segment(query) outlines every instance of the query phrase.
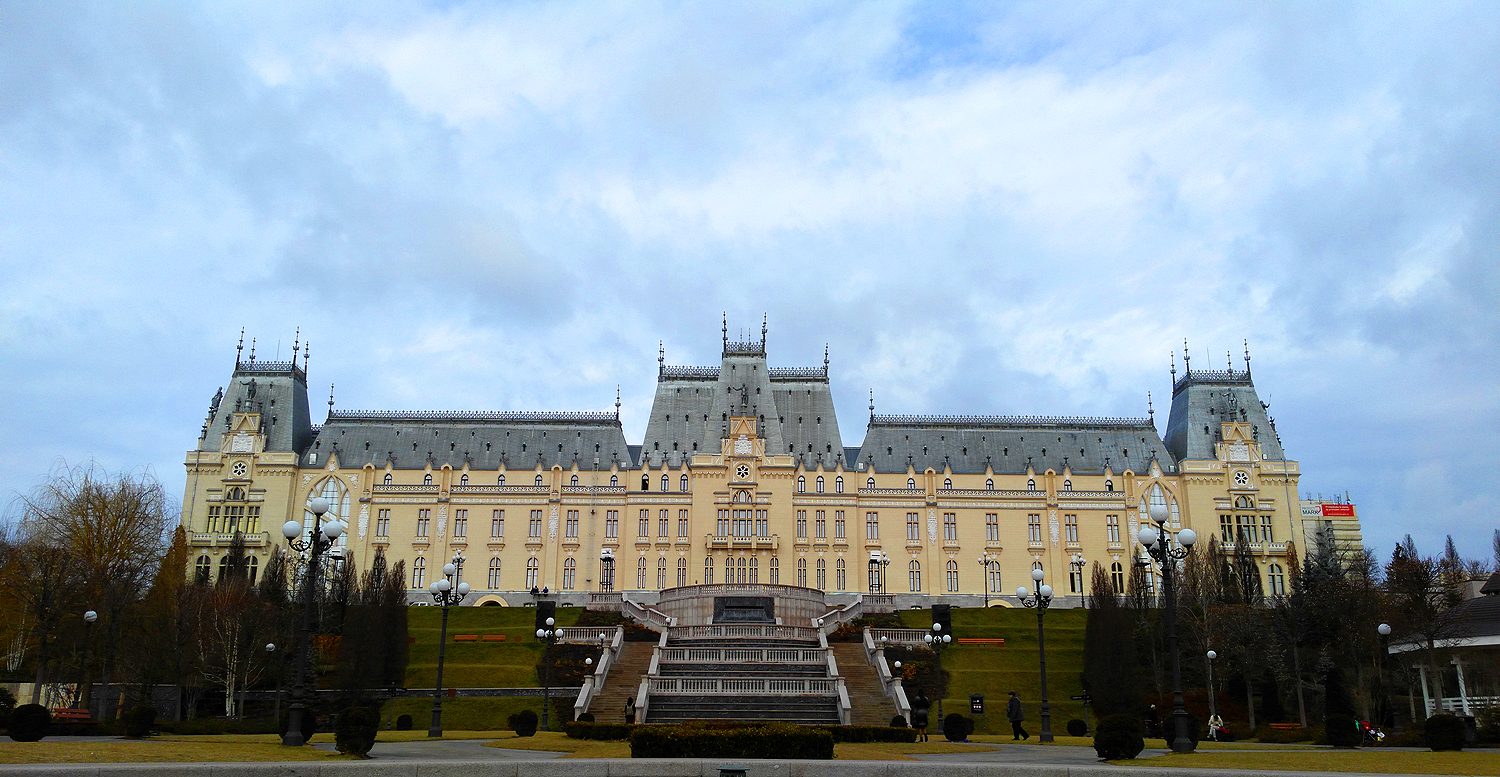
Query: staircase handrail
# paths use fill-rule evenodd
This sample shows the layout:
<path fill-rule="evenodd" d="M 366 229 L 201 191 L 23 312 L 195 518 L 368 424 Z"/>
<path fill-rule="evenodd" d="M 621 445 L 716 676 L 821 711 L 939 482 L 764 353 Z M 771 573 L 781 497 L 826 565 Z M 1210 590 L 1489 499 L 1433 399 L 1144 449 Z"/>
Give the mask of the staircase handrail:
<path fill-rule="evenodd" d="M 703 694 L 778 695 L 792 694 L 803 695 L 836 696 L 844 678 L 772 677 L 728 677 L 650 677 L 645 679 L 650 691 L 655 693 L 688 695 Z"/>
<path fill-rule="evenodd" d="M 574 718 L 587 711 L 595 696 L 604 689 L 609 672 L 623 648 L 624 628 L 616 625 L 613 635 L 605 649 L 601 650 L 601 654 L 594 672 L 586 678 L 574 705 Z"/>
<path fill-rule="evenodd" d="M 770 639 L 815 640 L 819 632 L 816 628 L 775 624 L 700 624 L 677 626 L 671 628 L 673 640 L 688 639 L 736 639 L 741 638 Z"/>
<path fill-rule="evenodd" d="M 837 678 L 838 714 L 839 712 L 840 725 L 851 725 L 852 721 L 852 704 L 847 689 L 846 683 L 843 677 Z M 830 653 L 830 662 L 832 662 L 832 657 Z"/>
<path fill-rule="evenodd" d="M 814 621 L 823 633 L 831 633 L 839 628 L 843 624 L 863 616 L 863 604 L 862 600 L 857 599 L 853 602 L 835 607 Z"/>
<path fill-rule="evenodd" d="M 910 722 L 911 709 L 901 679 L 893 676 L 885 659 L 883 645 L 877 644 L 874 637 L 875 629 L 867 627 L 863 631 L 863 638 L 862 642 L 867 660 L 875 670 L 883 691 L 894 703 L 898 712 Z"/>
<path fill-rule="evenodd" d="M 643 624 L 651 627 L 655 630 L 664 633 L 676 624 L 677 619 L 662 612 L 652 607 L 635 602 L 622 594 L 621 599 L 621 610 L 623 614 Z"/>
<path fill-rule="evenodd" d="M 873 632 L 873 639 L 877 642 L 883 641 L 896 644 L 913 645 L 925 645 L 924 638 L 929 632 L 922 629 L 897 629 L 875 628 L 866 630 Z"/>

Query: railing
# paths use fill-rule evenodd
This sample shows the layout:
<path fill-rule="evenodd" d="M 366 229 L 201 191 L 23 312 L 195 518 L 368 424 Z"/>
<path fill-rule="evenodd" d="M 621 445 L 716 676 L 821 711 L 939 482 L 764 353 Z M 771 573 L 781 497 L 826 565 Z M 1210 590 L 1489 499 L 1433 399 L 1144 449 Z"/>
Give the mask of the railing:
<path fill-rule="evenodd" d="M 838 678 L 674 678 L 656 677 L 647 679 L 650 693 L 665 694 L 731 694 L 774 695 L 789 694 L 831 696 L 837 696 L 839 683 Z"/>
<path fill-rule="evenodd" d="M 675 619 L 654 608 L 639 604 L 621 595 L 621 610 L 623 614 L 665 635 L 675 622 Z"/>
<path fill-rule="evenodd" d="M 912 645 L 925 645 L 924 638 L 929 633 L 922 629 L 869 629 L 872 639 L 877 643 Z"/>
<path fill-rule="evenodd" d="M 596 645 L 600 643 L 599 636 L 603 633 L 606 642 L 613 642 L 612 637 L 617 638 L 623 633 L 623 627 L 616 626 L 612 627 L 557 627 L 557 642 L 568 644 L 591 644 Z"/>
<path fill-rule="evenodd" d="M 550 491 L 549 486 L 524 485 L 456 485 L 451 488 L 451 494 L 482 494 L 486 495 L 501 494 L 547 495 Z M 396 488 L 394 486 L 384 486 L 376 485 L 375 490 Z"/>
<path fill-rule="evenodd" d="M 826 379 L 828 375 L 826 368 L 769 368 L 768 372 L 771 379 Z"/>
<path fill-rule="evenodd" d="M 1008 426 L 1079 427 L 1142 427 L 1152 424 L 1149 418 L 1048 416 L 959 416 L 925 415 L 872 415 L 870 425 L 910 425 L 933 426 Z"/>
<path fill-rule="evenodd" d="M 1123 500 L 1126 495 L 1123 491 L 1072 491 L 1064 490 L 1056 493 L 1059 498 L 1110 498 Z"/>
<path fill-rule="evenodd" d="M 542 412 L 520 411 L 381 411 L 359 410 L 335 410 L 330 412 L 329 419 L 333 421 L 477 421 L 562 422 L 618 422 L 617 416 L 610 412 Z"/>
<path fill-rule="evenodd" d="M 562 487 L 562 494 L 613 494 L 622 495 L 626 493 L 626 486 L 590 485 L 582 485 L 576 486 L 568 485 Z"/>
<path fill-rule="evenodd" d="M 952 488 L 939 488 L 936 493 L 940 497 L 946 496 L 977 497 L 1024 498 L 1029 497 L 1033 498 L 1045 497 L 1046 492 L 1031 490 L 1011 490 Z"/>
<path fill-rule="evenodd" d="M 883 646 L 877 644 L 873 634 L 873 629 L 865 628 L 862 642 L 868 663 L 875 669 L 885 695 L 893 701 L 899 713 L 910 721 L 911 709 L 900 678 L 894 677 L 884 657 Z"/>
<path fill-rule="evenodd" d="M 701 379 L 718 378 L 721 368 L 715 367 L 669 366 L 662 366 L 659 371 L 659 380 L 666 379 L 679 379 L 688 378 Z"/>
<path fill-rule="evenodd" d="M 422 493 L 437 494 L 440 488 L 436 485 L 386 484 L 377 484 L 372 487 L 373 493 Z"/>
<path fill-rule="evenodd" d="M 1472 715 L 1474 710 L 1500 706 L 1500 696 L 1468 696 L 1464 697 L 1444 697 L 1435 701 L 1436 710 L 1432 714 L 1439 714 L 1443 712 L 1461 716 Z M 1434 706 L 1434 702 L 1430 700 L 1428 706 Z M 1464 707 L 1467 701 L 1467 709 Z"/>
<path fill-rule="evenodd" d="M 619 592 L 590 592 L 590 597 L 588 609 L 607 611 L 618 611 L 622 609 L 623 594 Z"/>
<path fill-rule="evenodd" d="M 762 624 L 716 624 L 714 625 L 693 625 L 673 627 L 671 631 L 671 639 L 716 638 L 770 638 L 812 641 L 817 639 L 818 629 L 807 627 Z"/>
<path fill-rule="evenodd" d="M 785 648 L 705 648 L 688 647 L 684 648 L 666 648 L 661 651 L 661 663 L 730 663 L 809 664 L 819 664 L 824 662 L 824 651 L 817 649 Z"/>
<path fill-rule="evenodd" d="M 895 612 L 895 595 L 867 593 L 861 596 L 862 610 L 867 614 Z"/>
<path fill-rule="evenodd" d="M 917 497 L 921 496 L 925 493 L 923 489 L 917 488 L 869 488 L 867 487 L 858 489 L 858 495 L 863 496 L 890 496 Z"/>
<path fill-rule="evenodd" d="M 232 542 L 235 535 L 233 532 L 226 533 L 222 532 L 196 532 L 188 535 L 189 543 L 195 545 L 228 545 Z M 263 532 L 241 534 L 246 547 L 261 547 L 270 542 L 269 533 Z"/>
<path fill-rule="evenodd" d="M 622 648 L 624 631 L 622 627 L 615 627 L 613 636 L 606 649 L 602 650 L 598 663 L 593 674 L 585 679 L 574 704 L 574 718 L 586 712 L 594 697 L 605 685 L 609 671 Z"/>

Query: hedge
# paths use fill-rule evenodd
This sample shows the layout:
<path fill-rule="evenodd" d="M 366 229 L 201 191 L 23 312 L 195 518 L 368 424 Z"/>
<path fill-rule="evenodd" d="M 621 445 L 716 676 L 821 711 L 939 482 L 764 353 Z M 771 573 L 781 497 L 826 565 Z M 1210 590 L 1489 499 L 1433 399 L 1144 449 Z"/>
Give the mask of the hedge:
<path fill-rule="evenodd" d="M 1447 750 L 1460 751 L 1465 744 L 1466 724 L 1462 718 L 1449 714 L 1441 714 L 1430 717 L 1426 720 L 1425 728 L 1426 744 L 1434 751 Z"/>
<path fill-rule="evenodd" d="M 140 739 L 148 736 L 158 714 L 156 709 L 148 704 L 129 708 L 123 716 L 124 737 L 132 739 Z"/>
<path fill-rule="evenodd" d="M 564 729 L 566 734 L 569 738 L 585 740 L 626 740 L 630 738 L 632 731 L 637 727 L 633 724 L 595 723 L 596 722 L 575 721 L 565 724 Z"/>
<path fill-rule="evenodd" d="M 1135 716 L 1127 713 L 1117 713 L 1102 718 L 1095 726 L 1094 747 L 1099 758 L 1109 760 L 1134 759 L 1144 748 L 1144 739 L 1142 733 L 1142 721 Z"/>
<path fill-rule="evenodd" d="M 379 722 L 378 711 L 370 706 L 357 705 L 346 708 L 339 714 L 335 728 L 335 740 L 338 752 L 365 758 L 373 746 L 378 732 Z"/>
<path fill-rule="evenodd" d="M 47 735 L 51 722 L 51 716 L 47 708 L 37 704 L 25 704 L 17 707 L 11 712 L 8 728 L 9 735 L 12 740 L 26 742 L 32 742 L 39 741 Z"/>
<path fill-rule="evenodd" d="M 828 731 L 832 737 L 834 742 L 865 743 L 871 742 L 912 743 L 916 741 L 917 733 L 916 729 L 882 726 L 837 726 L 817 727 Z"/>
<path fill-rule="evenodd" d="M 779 723 L 734 727 L 711 727 L 696 722 L 678 725 L 638 725 L 630 736 L 632 758 L 753 758 L 776 759 L 829 760 L 833 758 L 834 738 L 828 729 Z"/>

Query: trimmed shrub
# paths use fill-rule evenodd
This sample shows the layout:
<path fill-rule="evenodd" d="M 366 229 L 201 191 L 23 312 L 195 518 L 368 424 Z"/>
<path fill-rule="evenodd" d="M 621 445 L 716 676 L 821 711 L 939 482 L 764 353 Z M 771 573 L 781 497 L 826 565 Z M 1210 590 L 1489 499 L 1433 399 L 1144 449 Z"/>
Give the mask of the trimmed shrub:
<path fill-rule="evenodd" d="M 595 722 L 595 716 L 589 712 L 585 712 L 577 716 L 576 721 L 578 722 L 591 723 Z"/>
<path fill-rule="evenodd" d="M 1162 730 L 1167 747 L 1171 749 L 1176 736 L 1174 715 L 1168 714 L 1162 722 Z M 1187 735 L 1195 749 L 1199 740 L 1201 722 L 1189 712 L 1187 718 Z"/>
<path fill-rule="evenodd" d="M 967 741 L 968 735 L 974 731 L 974 725 L 972 720 L 958 713 L 950 713 L 943 719 L 943 735 L 949 742 L 960 742 Z"/>
<path fill-rule="evenodd" d="M 408 714 L 404 714 L 397 717 L 396 722 L 396 730 L 403 731 L 411 730 L 413 726 L 412 716 Z"/>
<path fill-rule="evenodd" d="M 154 707 L 147 705 L 133 707 L 125 712 L 122 719 L 124 736 L 131 739 L 140 739 L 148 736 L 157 716 L 157 711 Z"/>
<path fill-rule="evenodd" d="M 536 713 L 529 709 L 525 709 L 508 717 L 508 723 L 511 729 L 520 737 L 529 737 L 534 735 L 537 729 L 538 717 Z"/>
<path fill-rule="evenodd" d="M 379 724 L 379 716 L 377 711 L 367 706 L 351 706 L 340 712 L 335 728 L 335 742 L 337 750 L 341 753 L 362 757 L 367 757 L 375 742 Z"/>
<path fill-rule="evenodd" d="M 729 728 L 709 727 L 694 723 L 678 725 L 638 725 L 630 736 L 632 758 L 747 758 L 829 760 L 833 758 L 834 740 L 828 729 L 779 723 Z"/>
<path fill-rule="evenodd" d="M 33 742 L 41 740 L 48 732 L 51 722 L 50 712 L 40 704 L 27 704 L 16 707 L 11 714 L 8 728 L 10 738 L 15 741 Z"/>
<path fill-rule="evenodd" d="M 1466 723 L 1462 718 L 1449 714 L 1443 714 L 1430 717 L 1426 720 L 1425 731 L 1425 744 L 1435 751 L 1449 750 L 1456 751 L 1463 749 L 1465 741 L 1465 733 Z"/>
<path fill-rule="evenodd" d="M 1354 718 L 1348 715 L 1340 714 L 1329 714 L 1325 719 L 1326 743 L 1331 746 L 1349 748 L 1358 747 L 1362 741 L 1362 732 Z"/>
<path fill-rule="evenodd" d="M 1067 721 L 1065 728 L 1069 736 L 1079 737 L 1083 737 L 1088 735 L 1087 725 L 1083 720 L 1074 718 Z"/>
<path fill-rule="evenodd" d="M 1142 731 L 1142 721 L 1134 715 L 1127 713 L 1117 713 L 1102 718 L 1095 727 L 1094 740 L 1094 748 L 1101 759 L 1111 760 L 1134 759 L 1145 747 Z"/>
<path fill-rule="evenodd" d="M 890 727 L 895 728 L 907 728 L 908 724 L 906 718 L 900 715 L 894 715 L 890 723 Z"/>
<path fill-rule="evenodd" d="M 586 740 L 628 740 L 636 725 L 630 724 L 619 724 L 586 722 L 581 720 L 565 724 L 564 728 L 566 735 L 570 738 Z"/>

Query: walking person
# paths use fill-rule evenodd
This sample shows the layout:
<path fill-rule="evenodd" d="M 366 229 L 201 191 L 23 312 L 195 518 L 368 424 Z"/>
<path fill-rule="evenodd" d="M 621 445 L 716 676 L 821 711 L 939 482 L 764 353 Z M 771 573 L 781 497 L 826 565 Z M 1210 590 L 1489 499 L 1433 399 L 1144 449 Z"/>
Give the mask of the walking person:
<path fill-rule="evenodd" d="M 1015 691 L 1011 690 L 1009 694 L 1006 712 L 1013 729 L 1013 740 L 1024 740 L 1029 739 L 1029 734 L 1023 727 L 1024 714 L 1021 703 Z"/>
<path fill-rule="evenodd" d="M 918 736 L 917 741 L 922 742 L 928 741 L 928 732 L 930 703 L 922 689 L 917 688 L 914 696 L 910 699 L 912 710 L 912 727 L 917 730 Z"/>
<path fill-rule="evenodd" d="M 624 710 L 625 714 L 625 721 L 627 725 L 635 723 L 636 713 L 636 702 L 634 696 L 628 696 L 626 701 Z"/>

